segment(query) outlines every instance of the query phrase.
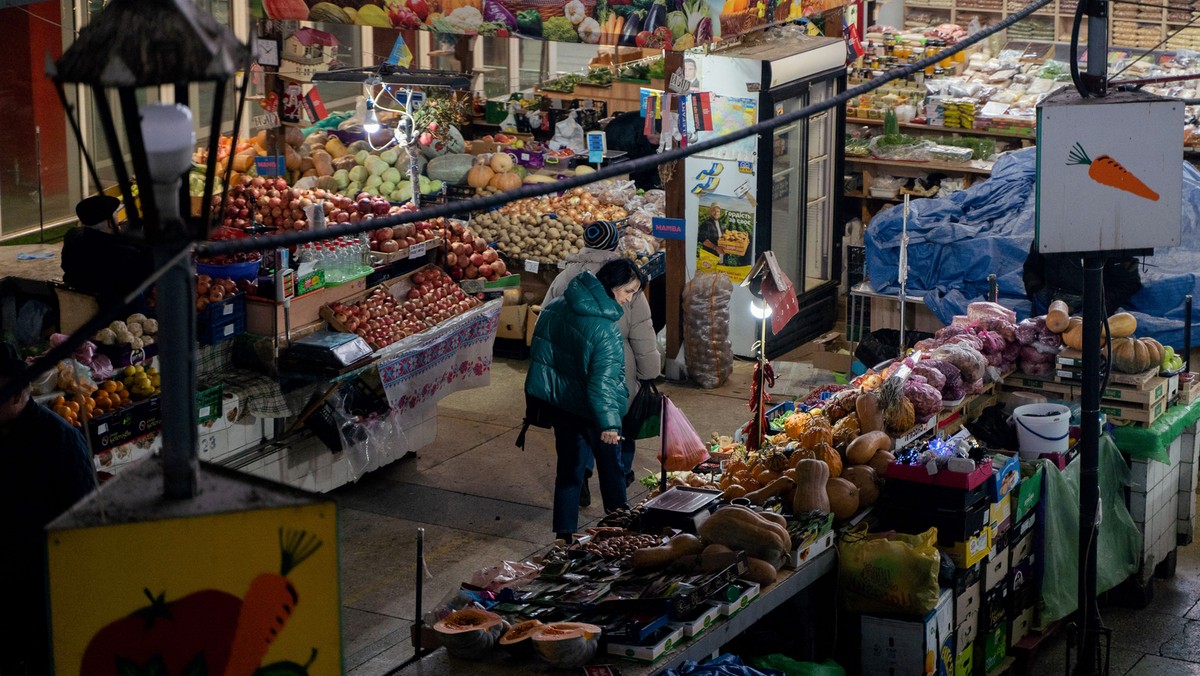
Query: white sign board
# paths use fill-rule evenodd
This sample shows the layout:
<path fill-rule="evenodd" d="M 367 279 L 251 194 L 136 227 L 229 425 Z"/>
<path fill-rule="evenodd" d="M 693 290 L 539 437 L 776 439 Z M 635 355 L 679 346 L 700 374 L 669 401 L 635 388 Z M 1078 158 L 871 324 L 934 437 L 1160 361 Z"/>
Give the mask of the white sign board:
<path fill-rule="evenodd" d="M 1102 99 L 1082 99 L 1072 89 L 1046 99 L 1038 108 L 1037 172 L 1037 242 L 1041 253 L 1093 252 L 1171 247 L 1179 245 L 1181 230 L 1182 157 L 1179 124 L 1183 117 L 1183 103 L 1142 94 L 1114 94 Z"/>

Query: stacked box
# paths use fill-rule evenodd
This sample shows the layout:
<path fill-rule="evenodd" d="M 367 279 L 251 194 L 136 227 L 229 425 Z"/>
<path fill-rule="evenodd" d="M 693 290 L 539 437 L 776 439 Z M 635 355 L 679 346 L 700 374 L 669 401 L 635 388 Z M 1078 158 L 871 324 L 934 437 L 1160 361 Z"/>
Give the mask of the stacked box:
<path fill-rule="evenodd" d="M 974 672 L 976 640 L 979 634 L 979 624 L 981 605 L 981 566 L 977 565 L 970 568 L 956 571 L 954 594 L 955 627 L 954 634 L 954 676 L 972 676 Z"/>
<path fill-rule="evenodd" d="M 1200 458 L 1200 423 L 1194 423 L 1180 435 L 1179 480 L 1179 488 L 1177 500 L 1177 544 L 1184 545 L 1191 543 L 1196 511 L 1197 463 Z"/>
<path fill-rule="evenodd" d="M 942 589 L 934 610 L 923 618 L 865 615 L 861 619 L 861 659 L 863 676 L 891 676 L 895 674 L 935 674 L 939 676 L 949 676 L 954 673 L 954 627 L 955 597 L 953 589 Z"/>
<path fill-rule="evenodd" d="M 1189 482 L 1180 478 L 1181 466 L 1181 456 L 1184 434 L 1172 441 L 1168 449 L 1168 465 L 1152 460 L 1134 458 L 1130 460 L 1132 483 L 1129 489 L 1129 509 L 1131 517 L 1143 535 L 1142 568 L 1143 579 L 1148 577 L 1153 567 L 1167 558 L 1173 551 L 1176 545 L 1178 533 L 1180 486 Z"/>

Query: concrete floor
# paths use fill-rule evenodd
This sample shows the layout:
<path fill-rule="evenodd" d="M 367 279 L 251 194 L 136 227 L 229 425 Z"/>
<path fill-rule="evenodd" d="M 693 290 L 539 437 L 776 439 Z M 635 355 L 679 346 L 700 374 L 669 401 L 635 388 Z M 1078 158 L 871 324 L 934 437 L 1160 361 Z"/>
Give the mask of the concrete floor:
<path fill-rule="evenodd" d="M 522 560 L 552 543 L 551 506 L 554 476 L 553 437 L 548 430 L 531 428 L 524 452 L 513 445 L 524 412 L 523 387 L 526 362 L 500 359 L 494 363 L 490 387 L 452 394 L 439 404 L 437 441 L 411 459 L 397 462 L 333 493 L 340 505 L 342 627 L 345 667 L 354 676 L 384 675 L 413 655 L 408 634 L 415 617 L 415 545 L 418 528 L 425 528 L 426 568 L 423 601 L 428 610 L 477 570 L 503 560 Z M 1176 578 L 1157 581 L 1155 602 L 1146 610 L 1102 609 L 1103 620 L 1114 629 L 1111 674 L 1200 674 L 1200 545 L 1180 549 Z M 709 392 L 692 386 L 667 384 L 660 387 L 690 419 L 703 439 L 713 432 L 729 434 L 747 419 L 751 364 L 739 362 L 729 383 Z M 802 394 L 833 379 L 831 374 L 780 360 L 775 365 L 781 376 L 777 394 Z M 1063 637 L 1047 641 L 1032 672 L 1038 674 L 1064 673 Z M 636 463 L 639 478 L 656 467 L 657 440 L 639 442 Z M 594 504 L 581 512 L 581 527 L 603 516 L 596 485 L 593 479 Z M 646 490 L 636 483 L 629 491 L 630 503 L 636 503 Z"/>

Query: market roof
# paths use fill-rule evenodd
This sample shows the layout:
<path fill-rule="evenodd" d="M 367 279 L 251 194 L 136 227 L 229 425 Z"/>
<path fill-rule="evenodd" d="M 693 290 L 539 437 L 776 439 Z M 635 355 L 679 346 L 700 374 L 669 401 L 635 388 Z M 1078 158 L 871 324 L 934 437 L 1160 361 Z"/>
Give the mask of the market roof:
<path fill-rule="evenodd" d="M 189 0 L 112 0 L 80 33 L 75 41 L 57 61 L 47 66 L 47 74 L 58 82 L 74 82 L 96 86 L 121 87 L 141 87 L 188 81 L 211 81 L 228 79 L 248 61 L 249 51 L 229 30 Z"/>

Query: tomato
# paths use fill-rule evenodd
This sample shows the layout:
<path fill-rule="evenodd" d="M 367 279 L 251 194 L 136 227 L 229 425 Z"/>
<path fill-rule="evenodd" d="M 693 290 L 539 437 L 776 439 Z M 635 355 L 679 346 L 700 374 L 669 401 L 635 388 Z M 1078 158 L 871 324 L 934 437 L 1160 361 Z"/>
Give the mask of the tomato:
<path fill-rule="evenodd" d="M 426 20 L 429 14 L 429 6 L 426 0 L 408 0 L 406 2 L 408 9 L 418 16 L 423 23 Z"/>
<path fill-rule="evenodd" d="M 197 673 L 218 674 L 223 672 L 228 661 L 242 601 L 239 597 L 217 590 L 198 591 L 171 602 L 166 602 L 163 594 L 154 597 L 146 590 L 151 605 L 112 622 L 97 632 L 87 646 L 79 671 L 82 676 L 112 675 L 148 672 L 171 674 Z"/>

